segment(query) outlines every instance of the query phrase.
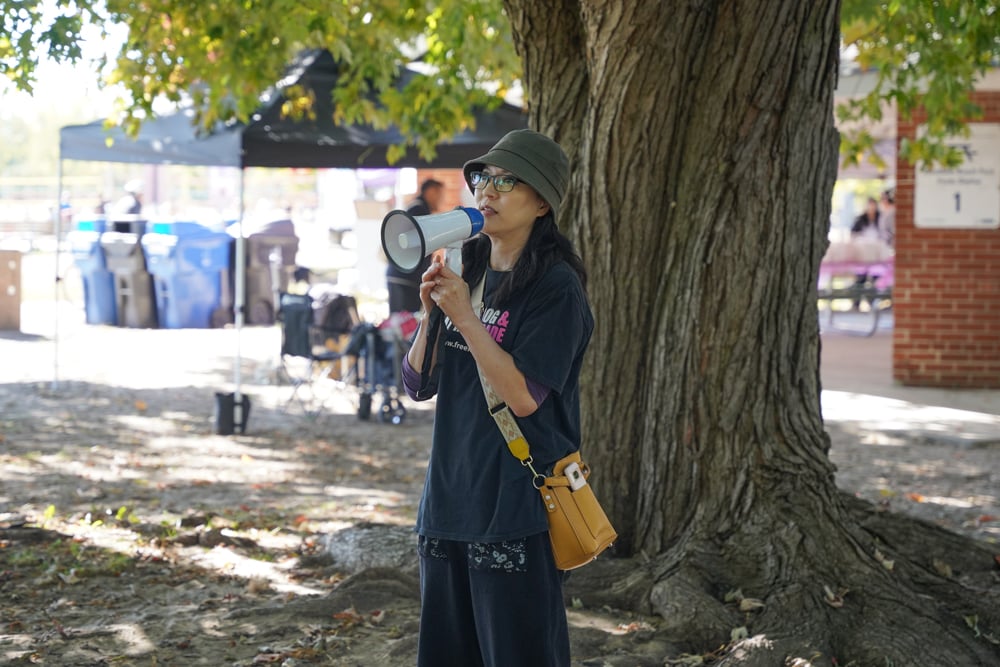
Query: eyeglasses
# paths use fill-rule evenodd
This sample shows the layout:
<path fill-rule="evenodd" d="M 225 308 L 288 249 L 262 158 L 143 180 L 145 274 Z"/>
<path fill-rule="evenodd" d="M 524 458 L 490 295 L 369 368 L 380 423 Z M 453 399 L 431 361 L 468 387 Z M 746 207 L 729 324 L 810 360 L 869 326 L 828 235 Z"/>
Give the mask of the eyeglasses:
<path fill-rule="evenodd" d="M 509 174 L 500 174 L 492 175 L 482 171 L 475 171 L 470 173 L 470 180 L 474 189 L 484 189 L 492 180 L 495 190 L 500 193 L 511 192 L 516 184 L 522 182 L 521 179 Z"/>

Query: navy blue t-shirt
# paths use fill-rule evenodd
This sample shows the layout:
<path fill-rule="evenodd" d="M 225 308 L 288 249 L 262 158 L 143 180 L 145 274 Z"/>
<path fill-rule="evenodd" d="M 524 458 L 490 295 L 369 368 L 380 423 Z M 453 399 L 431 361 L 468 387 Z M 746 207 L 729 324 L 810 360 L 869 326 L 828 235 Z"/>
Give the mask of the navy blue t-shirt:
<path fill-rule="evenodd" d="M 459 331 L 449 328 L 441 333 L 446 337 L 440 368 L 432 449 L 416 525 L 417 532 L 423 536 L 469 542 L 497 542 L 516 539 L 548 530 L 539 492 L 532 486 L 532 473 L 511 454 L 487 406 L 475 362 Z M 544 473 L 556 460 L 580 448 L 579 376 L 582 359 L 594 328 L 593 316 L 578 277 L 568 264 L 560 263 L 552 267 L 535 285 L 514 295 L 503 308 L 492 308 L 490 297 L 504 274 L 487 270 L 482 320 L 494 339 L 510 354 L 525 377 L 552 390 L 534 414 L 516 419 L 530 447 L 536 470 Z"/>

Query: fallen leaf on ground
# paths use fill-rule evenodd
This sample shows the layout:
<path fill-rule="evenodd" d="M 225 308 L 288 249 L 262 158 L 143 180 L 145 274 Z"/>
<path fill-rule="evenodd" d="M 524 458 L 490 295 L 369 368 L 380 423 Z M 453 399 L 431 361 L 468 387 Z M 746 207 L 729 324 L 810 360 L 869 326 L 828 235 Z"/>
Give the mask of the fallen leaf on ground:
<path fill-rule="evenodd" d="M 844 604 L 844 596 L 848 589 L 842 589 L 836 593 L 828 586 L 824 584 L 824 601 L 833 608 L 842 608 Z"/>
<path fill-rule="evenodd" d="M 951 566 L 947 563 L 939 559 L 934 559 L 932 562 L 934 569 L 941 575 L 948 578 L 952 578 L 953 572 Z"/>
<path fill-rule="evenodd" d="M 892 571 L 894 567 L 894 560 L 889 559 L 876 548 L 874 555 L 875 559 L 887 570 Z"/>

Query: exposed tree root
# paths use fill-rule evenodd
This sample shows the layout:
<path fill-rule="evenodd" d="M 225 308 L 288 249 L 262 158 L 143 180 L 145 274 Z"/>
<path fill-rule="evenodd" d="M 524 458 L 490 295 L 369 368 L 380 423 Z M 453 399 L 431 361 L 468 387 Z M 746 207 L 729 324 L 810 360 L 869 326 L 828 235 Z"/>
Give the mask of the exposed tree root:
<path fill-rule="evenodd" d="M 688 544 L 684 554 L 666 554 L 654 560 L 605 558 L 569 576 L 567 594 L 584 596 L 591 603 L 663 617 L 659 630 L 667 641 L 685 652 L 703 656 L 705 664 L 748 667 L 846 667 L 905 666 L 964 667 L 1000 665 L 1000 569 L 990 545 L 960 536 L 921 520 L 878 510 L 868 502 L 844 495 L 844 507 L 861 530 L 860 555 L 842 545 L 829 545 L 828 552 L 815 554 L 816 546 L 798 547 L 807 574 L 789 577 L 789 540 L 772 532 L 769 541 L 752 548 L 745 543 L 710 548 Z M 822 567 L 811 561 L 826 558 Z"/>

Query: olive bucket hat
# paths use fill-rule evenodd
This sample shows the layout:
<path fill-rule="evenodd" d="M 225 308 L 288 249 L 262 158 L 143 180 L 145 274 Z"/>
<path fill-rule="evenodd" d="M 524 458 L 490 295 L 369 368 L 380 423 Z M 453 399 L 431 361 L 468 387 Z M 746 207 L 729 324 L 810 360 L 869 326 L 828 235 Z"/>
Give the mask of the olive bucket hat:
<path fill-rule="evenodd" d="M 465 163 L 463 173 L 467 184 L 472 191 L 471 174 L 489 164 L 506 170 L 531 187 L 548 203 L 555 218 L 566 190 L 569 177 L 569 165 L 567 156 L 559 145 L 546 135 L 527 129 L 510 131 L 502 138 L 484 155 Z"/>

